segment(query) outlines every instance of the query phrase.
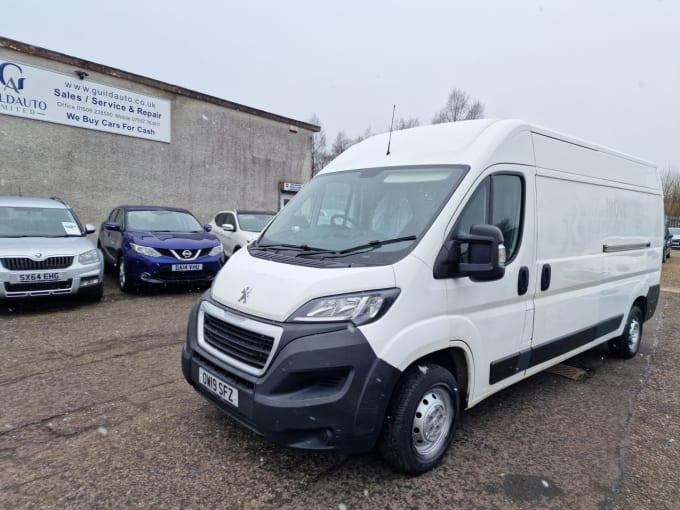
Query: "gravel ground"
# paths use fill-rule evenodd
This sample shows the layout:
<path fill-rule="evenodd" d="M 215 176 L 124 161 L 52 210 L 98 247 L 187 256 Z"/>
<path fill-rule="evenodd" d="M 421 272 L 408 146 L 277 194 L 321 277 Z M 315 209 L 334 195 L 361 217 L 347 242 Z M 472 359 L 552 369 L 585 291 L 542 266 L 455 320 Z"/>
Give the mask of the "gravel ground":
<path fill-rule="evenodd" d="M 610 357 L 602 347 L 573 358 L 569 363 L 587 370 L 588 378 L 577 381 L 544 372 L 498 393 L 464 414 L 452 449 L 438 468 L 415 479 L 393 473 L 376 454 L 354 456 L 312 453 L 278 447 L 235 425 L 189 387 L 180 373 L 180 354 L 188 312 L 200 293 L 165 292 L 123 296 L 109 278 L 103 303 L 89 306 L 75 301 L 0 305 L 3 368 L 0 374 L 0 508 L 309 508 L 612 509 L 680 509 L 680 348 L 677 331 L 680 324 L 680 251 L 664 267 L 661 301 L 655 318 L 646 324 L 640 356 L 626 361 Z"/>

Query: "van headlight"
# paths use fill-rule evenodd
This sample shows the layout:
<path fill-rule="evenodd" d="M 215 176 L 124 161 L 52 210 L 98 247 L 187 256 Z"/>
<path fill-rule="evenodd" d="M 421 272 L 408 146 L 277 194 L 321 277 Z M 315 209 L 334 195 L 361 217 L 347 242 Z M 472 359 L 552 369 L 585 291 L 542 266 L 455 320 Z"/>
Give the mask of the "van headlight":
<path fill-rule="evenodd" d="M 140 254 L 147 256 L 156 258 L 162 255 L 156 250 L 154 248 L 130 243 L 130 245 L 134 251 Z"/>
<path fill-rule="evenodd" d="M 298 322 L 328 322 L 351 321 L 356 325 L 362 325 L 376 320 L 382 316 L 394 302 L 400 293 L 400 288 L 388 289 L 318 298 L 310 301 L 298 309 L 288 320 Z"/>
<path fill-rule="evenodd" d="M 221 243 L 214 247 L 213 247 L 209 253 L 209 256 L 216 256 L 223 252 L 223 247 Z"/>
<path fill-rule="evenodd" d="M 98 263 L 99 260 L 98 256 L 97 249 L 93 249 L 78 255 L 78 262 L 83 265 L 88 265 Z"/>

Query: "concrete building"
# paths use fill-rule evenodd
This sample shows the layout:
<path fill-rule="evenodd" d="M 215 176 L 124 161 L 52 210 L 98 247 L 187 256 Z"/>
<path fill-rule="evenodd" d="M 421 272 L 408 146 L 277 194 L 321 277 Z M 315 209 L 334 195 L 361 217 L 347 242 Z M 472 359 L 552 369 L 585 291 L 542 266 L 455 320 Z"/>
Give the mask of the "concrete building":
<path fill-rule="evenodd" d="M 206 223 L 217 210 L 233 208 L 276 210 L 312 175 L 312 135 L 319 130 L 317 126 L 235 103 L 109 67 L 0 37 L 0 195 L 59 196 L 71 203 L 83 222 L 99 224 L 114 206 L 122 204 L 148 204 L 187 207 Z"/>

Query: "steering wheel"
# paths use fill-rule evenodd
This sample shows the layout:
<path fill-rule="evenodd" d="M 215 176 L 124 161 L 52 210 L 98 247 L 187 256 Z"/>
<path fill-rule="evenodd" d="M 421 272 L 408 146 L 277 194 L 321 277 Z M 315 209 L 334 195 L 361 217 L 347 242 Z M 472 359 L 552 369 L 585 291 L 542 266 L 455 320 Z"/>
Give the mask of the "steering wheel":
<path fill-rule="evenodd" d="M 356 220 L 346 215 L 342 214 L 336 214 L 330 217 L 330 224 L 336 226 L 343 226 L 349 229 L 348 224 L 352 224 L 356 227 L 360 227 Z M 340 222 L 335 220 L 343 220 Z"/>

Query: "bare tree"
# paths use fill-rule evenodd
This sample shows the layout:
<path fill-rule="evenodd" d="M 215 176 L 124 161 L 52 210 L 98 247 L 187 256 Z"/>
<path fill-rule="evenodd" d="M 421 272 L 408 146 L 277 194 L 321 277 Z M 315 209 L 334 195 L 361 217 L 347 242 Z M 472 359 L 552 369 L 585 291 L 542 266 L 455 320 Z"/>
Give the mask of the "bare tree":
<path fill-rule="evenodd" d="M 373 135 L 373 132 L 369 126 L 364 132 L 364 133 L 354 138 L 348 137 L 344 131 L 338 133 L 331 147 L 329 154 L 329 161 L 340 155 L 343 152 L 353 145 Z"/>
<path fill-rule="evenodd" d="M 330 154 L 330 159 L 333 159 L 339 155 L 355 143 L 354 139 L 348 137 L 344 131 L 340 131 L 337 135 L 331 147 Z"/>
<path fill-rule="evenodd" d="M 484 114 L 484 105 L 479 101 L 472 102 L 468 93 L 460 89 L 454 88 L 449 95 L 446 103 L 442 109 L 436 114 L 432 121 L 433 124 L 449 122 L 454 122 L 464 120 L 470 120 L 483 118 Z"/>
<path fill-rule="evenodd" d="M 394 129 L 399 130 L 406 129 L 419 126 L 420 124 L 419 119 L 416 117 L 408 118 L 404 118 L 400 117 L 395 124 Z"/>
<path fill-rule="evenodd" d="M 680 217 L 680 176 L 669 163 L 661 172 L 662 189 L 664 198 L 664 211 L 666 216 Z"/>
<path fill-rule="evenodd" d="M 316 114 L 312 114 L 309 120 L 310 123 L 317 125 L 321 128 L 320 131 L 312 135 L 312 175 L 316 175 L 321 169 L 327 165 L 331 158 L 330 157 L 327 146 L 327 139 L 325 131 L 320 120 Z"/>

